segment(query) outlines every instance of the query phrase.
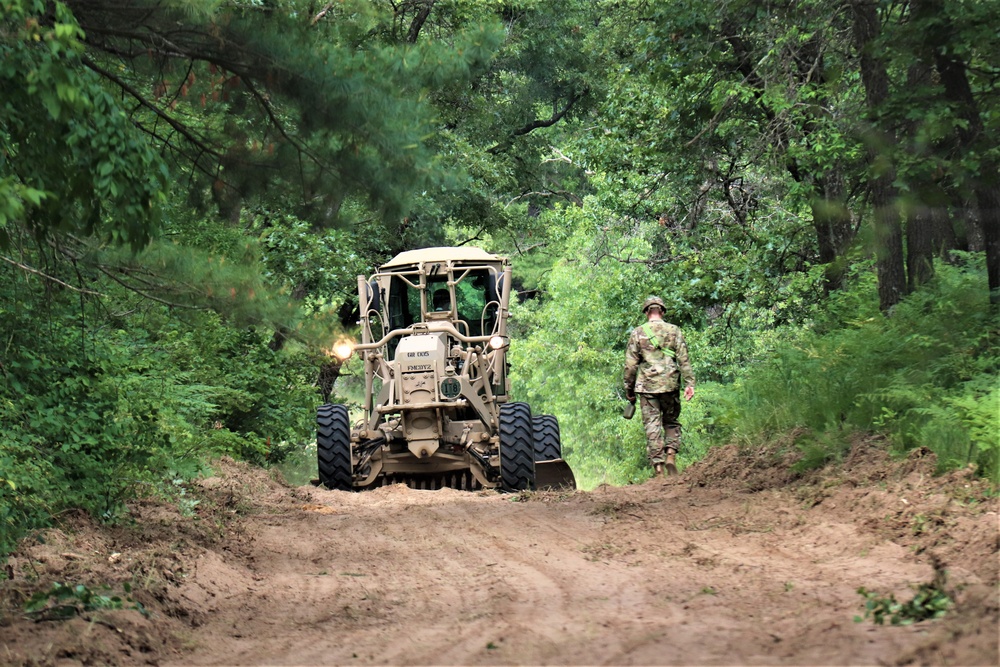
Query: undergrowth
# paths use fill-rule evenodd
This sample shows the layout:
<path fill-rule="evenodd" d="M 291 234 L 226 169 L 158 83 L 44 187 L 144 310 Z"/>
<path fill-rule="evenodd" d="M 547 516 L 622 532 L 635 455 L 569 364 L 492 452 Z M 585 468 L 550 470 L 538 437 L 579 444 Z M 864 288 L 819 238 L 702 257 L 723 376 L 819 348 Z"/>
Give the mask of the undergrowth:
<path fill-rule="evenodd" d="M 60 582 L 53 582 L 49 588 L 37 592 L 24 603 L 24 613 L 37 621 L 48 620 L 61 620 L 93 611 L 110 610 L 119 610 L 127 608 L 136 610 L 148 617 L 149 613 L 143 605 L 130 597 L 131 586 L 128 582 L 124 584 L 125 597 L 100 593 L 83 584 L 71 585 Z M 110 586 L 104 585 L 105 592 L 110 592 Z"/>
<path fill-rule="evenodd" d="M 860 431 L 886 435 L 894 451 L 901 454 L 922 446 L 936 453 L 941 471 L 975 464 L 981 475 L 1000 485 L 1000 444 L 997 427 L 1000 410 L 1000 389 L 997 382 L 1000 359 L 996 346 L 1000 320 L 985 299 L 985 274 L 980 257 L 961 255 L 957 264 L 939 264 L 934 282 L 900 302 L 887 317 L 875 311 L 874 278 L 870 273 L 858 276 L 853 286 L 831 297 L 832 308 L 816 317 L 812 327 L 788 332 L 786 343 L 719 394 L 720 408 L 716 423 L 722 441 L 744 443 L 768 441 L 797 428 L 808 433 L 795 441 L 803 456 L 796 465 L 803 470 L 838 461 L 848 449 L 851 434 Z"/>
<path fill-rule="evenodd" d="M 934 579 L 929 583 L 920 584 L 914 587 L 914 596 L 908 602 L 899 602 L 893 594 L 882 596 L 863 587 L 856 591 L 865 599 L 864 616 L 855 616 L 854 621 L 859 623 L 870 618 L 876 625 L 883 625 L 888 621 L 890 625 L 908 625 L 926 620 L 941 618 L 955 605 L 945 588 L 946 580 L 946 571 L 936 566 Z"/>
<path fill-rule="evenodd" d="M 269 348 L 270 330 L 232 326 L 216 313 L 198 310 L 175 319 L 161 304 L 134 303 L 132 295 L 103 284 L 103 298 L 86 300 L 65 291 L 52 291 L 5 265 L 0 266 L 0 563 L 26 533 L 51 525 L 52 517 L 78 508 L 103 521 L 120 519 L 126 501 L 137 496 L 158 495 L 175 498 L 183 509 L 192 501 L 182 497 L 180 484 L 203 473 L 205 459 L 225 455 L 264 466 L 281 461 L 293 443 L 310 432 L 313 401 L 311 361 L 303 350 L 290 344 L 280 354 Z"/>

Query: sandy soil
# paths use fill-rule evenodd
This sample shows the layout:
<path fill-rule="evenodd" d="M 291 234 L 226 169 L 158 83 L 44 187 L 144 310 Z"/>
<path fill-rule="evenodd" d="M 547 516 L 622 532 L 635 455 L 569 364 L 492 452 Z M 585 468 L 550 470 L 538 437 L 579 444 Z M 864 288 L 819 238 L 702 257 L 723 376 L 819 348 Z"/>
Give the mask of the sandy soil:
<path fill-rule="evenodd" d="M 288 487 L 264 473 L 225 460 L 189 497 L 188 513 L 152 500 L 134 505 L 132 524 L 109 529 L 72 516 L 65 527 L 25 543 L 7 567 L 14 580 L 0 584 L 0 665 L 362 665 L 547 664 L 570 665 L 874 665 L 913 664 L 998 665 L 998 598 L 998 501 L 967 471 L 934 478 L 932 457 L 919 454 L 901 463 L 891 463 L 878 450 L 860 442 L 842 467 L 796 480 L 771 453 L 723 449 L 673 480 L 587 492 L 502 495 L 491 492 L 415 491 L 398 485 L 360 494 Z M 944 569 L 955 607 L 945 618 L 896 627 L 851 620 L 864 611 L 859 586 L 908 601 L 915 585 L 932 581 L 936 567 Z M 105 582 L 124 597 L 123 582 L 134 582 L 127 608 L 139 601 L 149 613 L 79 609 L 71 620 L 47 620 L 45 611 L 30 619 L 18 610 L 26 597 L 55 580 L 97 587 Z"/>

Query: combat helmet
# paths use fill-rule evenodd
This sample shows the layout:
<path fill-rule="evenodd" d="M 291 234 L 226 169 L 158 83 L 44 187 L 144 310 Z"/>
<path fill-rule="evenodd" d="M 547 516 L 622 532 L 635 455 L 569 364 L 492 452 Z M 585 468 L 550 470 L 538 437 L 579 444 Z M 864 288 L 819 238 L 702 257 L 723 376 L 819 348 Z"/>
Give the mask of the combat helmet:
<path fill-rule="evenodd" d="M 666 307 L 664 301 L 660 297 L 656 296 L 649 296 L 644 302 L 642 306 L 642 312 L 645 314 L 650 307 L 655 305 L 659 307 L 664 314 L 666 311 Z"/>

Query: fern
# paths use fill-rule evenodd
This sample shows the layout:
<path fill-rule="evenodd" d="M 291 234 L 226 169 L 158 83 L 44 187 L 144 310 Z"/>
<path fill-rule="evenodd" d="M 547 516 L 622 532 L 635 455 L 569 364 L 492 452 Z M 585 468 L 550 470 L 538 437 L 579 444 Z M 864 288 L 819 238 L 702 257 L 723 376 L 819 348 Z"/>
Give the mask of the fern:
<path fill-rule="evenodd" d="M 856 291 L 873 289 L 867 281 L 834 298 L 833 309 L 814 328 L 789 332 L 784 346 L 774 351 L 769 360 L 750 369 L 723 393 L 722 429 L 731 441 L 755 442 L 801 426 L 815 434 L 802 444 L 805 456 L 798 465 L 804 469 L 839 459 L 847 433 L 857 430 L 884 433 L 900 453 L 922 445 L 937 453 L 941 470 L 975 464 L 983 475 L 1000 484 L 1000 449 L 997 426 L 1000 396 L 996 381 L 1000 360 L 994 343 L 999 321 L 982 298 L 984 275 L 981 259 L 969 258 L 965 267 L 940 264 L 935 282 L 901 302 L 890 317 L 869 317 L 868 300 L 856 298 Z"/>

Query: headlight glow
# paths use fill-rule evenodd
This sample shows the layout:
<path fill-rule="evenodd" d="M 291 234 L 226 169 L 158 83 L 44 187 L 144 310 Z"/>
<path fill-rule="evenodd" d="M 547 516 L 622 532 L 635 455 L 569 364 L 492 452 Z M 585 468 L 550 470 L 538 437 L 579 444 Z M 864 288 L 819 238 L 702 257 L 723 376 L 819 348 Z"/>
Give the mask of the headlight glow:
<path fill-rule="evenodd" d="M 333 355 L 342 361 L 346 360 L 352 355 L 354 348 L 354 342 L 348 339 L 342 339 L 333 344 L 332 351 Z"/>
<path fill-rule="evenodd" d="M 491 337 L 489 343 L 490 347 L 495 350 L 499 350 L 507 345 L 508 340 L 505 336 L 496 335 Z"/>

